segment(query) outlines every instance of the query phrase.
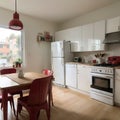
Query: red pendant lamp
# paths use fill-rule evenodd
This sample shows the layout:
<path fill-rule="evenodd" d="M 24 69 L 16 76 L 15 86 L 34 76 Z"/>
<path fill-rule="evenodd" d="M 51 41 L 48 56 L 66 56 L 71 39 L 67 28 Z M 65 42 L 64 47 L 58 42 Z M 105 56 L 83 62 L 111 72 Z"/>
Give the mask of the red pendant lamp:
<path fill-rule="evenodd" d="M 23 25 L 21 21 L 19 19 L 19 14 L 17 12 L 17 0 L 15 0 L 15 13 L 13 14 L 13 18 L 9 23 L 9 28 L 15 30 L 22 30 L 23 29 Z"/>

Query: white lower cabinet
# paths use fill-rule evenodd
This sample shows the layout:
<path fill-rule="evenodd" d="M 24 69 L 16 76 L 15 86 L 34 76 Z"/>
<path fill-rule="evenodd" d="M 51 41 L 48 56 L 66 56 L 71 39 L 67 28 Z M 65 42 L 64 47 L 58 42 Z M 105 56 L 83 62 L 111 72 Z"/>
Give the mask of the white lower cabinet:
<path fill-rule="evenodd" d="M 116 69 L 115 72 L 115 103 L 120 105 L 120 69 Z"/>
<path fill-rule="evenodd" d="M 77 90 L 79 90 L 83 92 L 89 93 L 90 92 L 90 88 L 91 74 L 90 76 L 91 71 L 91 67 L 90 65 L 86 65 L 73 63 L 66 63 L 66 86 L 74 88 Z"/>
<path fill-rule="evenodd" d="M 66 63 L 66 86 L 70 87 L 77 88 L 77 68 L 76 67 L 77 65 L 73 63 L 74 64 L 70 63 Z"/>
<path fill-rule="evenodd" d="M 78 63 L 77 68 L 77 75 L 78 85 L 78 89 L 84 92 L 85 92 L 89 93 L 90 91 L 90 85 L 91 75 L 90 74 L 91 70 L 91 66 L 87 65 L 79 65 Z"/>

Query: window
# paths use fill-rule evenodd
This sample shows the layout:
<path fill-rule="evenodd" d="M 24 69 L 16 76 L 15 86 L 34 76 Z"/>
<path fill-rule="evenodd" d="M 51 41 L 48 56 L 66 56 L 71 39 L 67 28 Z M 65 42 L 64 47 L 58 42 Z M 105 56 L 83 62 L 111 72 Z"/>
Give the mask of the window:
<path fill-rule="evenodd" d="M 22 43 L 21 45 L 22 32 L 20 31 L 13 30 L 6 28 L 4 28 L 0 27 L 0 66 L 12 66 L 14 62 L 18 59 L 22 59 Z"/>

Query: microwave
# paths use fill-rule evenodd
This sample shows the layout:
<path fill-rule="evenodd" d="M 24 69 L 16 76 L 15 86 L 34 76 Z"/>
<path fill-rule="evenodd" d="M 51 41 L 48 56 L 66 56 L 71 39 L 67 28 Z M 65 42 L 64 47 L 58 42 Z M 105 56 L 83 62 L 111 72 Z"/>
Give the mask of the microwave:
<path fill-rule="evenodd" d="M 81 62 L 81 58 L 79 57 L 74 57 L 74 62 Z"/>

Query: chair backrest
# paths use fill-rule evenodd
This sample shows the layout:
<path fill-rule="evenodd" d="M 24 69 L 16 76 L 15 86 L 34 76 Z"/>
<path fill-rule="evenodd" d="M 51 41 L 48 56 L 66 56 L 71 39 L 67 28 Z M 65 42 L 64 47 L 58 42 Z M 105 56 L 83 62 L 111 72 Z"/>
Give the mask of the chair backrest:
<path fill-rule="evenodd" d="M 16 69 L 14 68 L 7 68 L 0 70 L 0 73 L 1 75 L 6 74 L 16 73 Z"/>
<path fill-rule="evenodd" d="M 49 92 L 50 88 L 49 90 L 51 84 L 52 76 L 48 76 L 44 78 L 35 79 L 32 83 L 31 88 L 30 86 L 30 91 L 28 100 L 28 104 L 31 105 L 40 105 L 46 101 L 47 100 L 47 96 Z"/>
<path fill-rule="evenodd" d="M 52 71 L 48 69 L 43 69 L 42 73 L 46 75 L 53 75 L 53 71 Z"/>

